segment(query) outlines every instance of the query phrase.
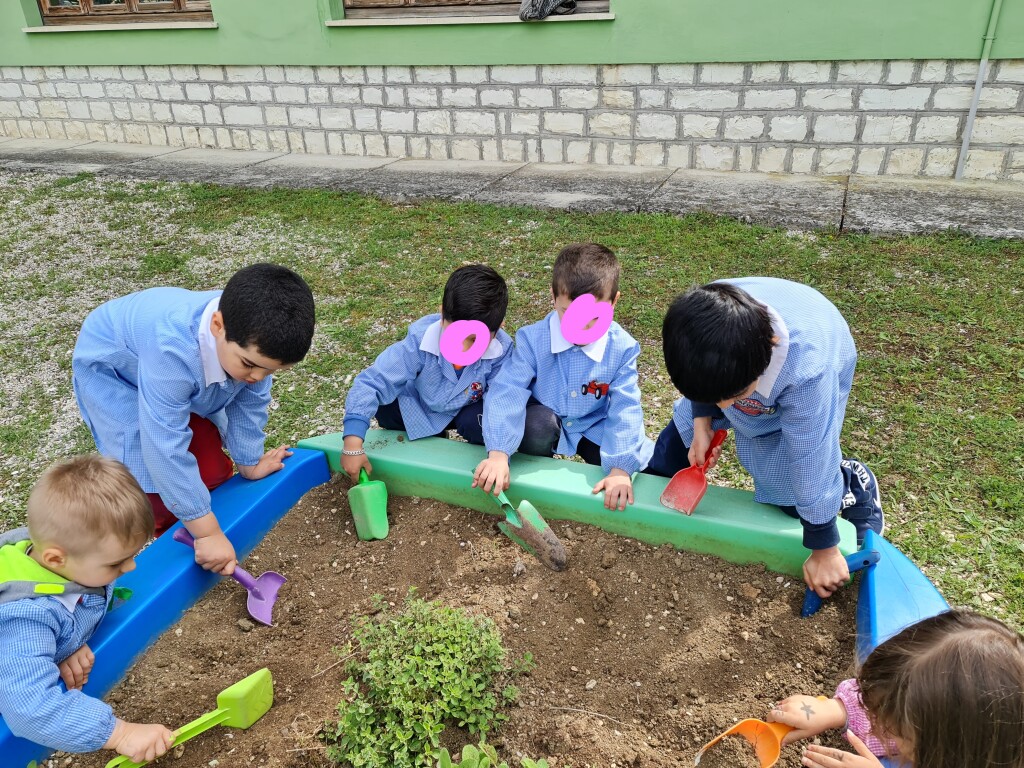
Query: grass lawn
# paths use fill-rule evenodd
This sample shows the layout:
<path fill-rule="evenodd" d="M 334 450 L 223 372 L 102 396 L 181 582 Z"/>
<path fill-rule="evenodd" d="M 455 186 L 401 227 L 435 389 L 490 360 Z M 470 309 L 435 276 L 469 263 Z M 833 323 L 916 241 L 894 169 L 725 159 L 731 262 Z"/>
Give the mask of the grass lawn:
<path fill-rule="evenodd" d="M 953 604 L 970 605 L 1024 627 L 1024 243 L 943 235 L 903 238 L 792 234 L 703 215 L 573 214 L 461 204 L 394 205 L 363 197 L 312 191 L 263 191 L 0 173 L 0 360 L 0 528 L 22 523 L 27 493 L 38 474 L 55 459 L 93 448 L 70 391 L 70 357 L 78 327 L 89 310 L 108 299 L 157 284 L 202 289 L 221 287 L 238 267 L 263 259 L 288 265 L 306 276 L 318 300 L 318 330 L 309 359 L 276 381 L 269 430 L 274 444 L 341 429 L 343 400 L 352 377 L 387 345 L 403 337 L 409 321 L 437 309 L 447 273 L 464 262 L 483 261 L 499 269 L 510 285 L 509 331 L 542 317 L 550 309 L 549 269 L 560 246 L 592 239 L 614 248 L 623 265 L 622 294 L 616 317 L 643 346 L 640 373 L 649 435 L 655 436 L 667 421 L 675 394 L 662 365 L 660 323 L 670 297 L 692 284 L 726 276 L 769 275 L 810 283 L 834 301 L 850 323 L 861 355 L 844 431 L 844 454 L 867 461 L 881 480 L 890 538 L 920 564 Z M 715 481 L 749 488 L 749 480 L 733 460 L 721 462 Z"/>

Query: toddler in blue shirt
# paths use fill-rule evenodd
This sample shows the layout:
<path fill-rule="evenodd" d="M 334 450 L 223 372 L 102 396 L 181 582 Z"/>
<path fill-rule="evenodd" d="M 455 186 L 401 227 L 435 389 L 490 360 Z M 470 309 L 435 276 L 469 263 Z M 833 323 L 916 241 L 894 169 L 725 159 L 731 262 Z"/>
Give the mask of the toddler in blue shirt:
<path fill-rule="evenodd" d="M 542 320 L 517 331 L 515 352 L 496 378 L 484 406 L 483 430 L 488 457 L 477 466 L 472 485 L 496 494 L 510 486 L 509 456 L 517 450 L 531 455 L 578 454 L 588 463 L 602 466 L 607 476 L 594 486 L 593 493 L 605 492 L 605 507 L 623 510 L 633 499 L 631 475 L 647 466 L 654 446 L 645 434 L 637 370 L 640 345 L 614 320 L 600 338 L 582 345 L 567 341 L 561 330 L 561 319 L 574 300 L 586 294 L 615 306 L 619 298 L 619 263 L 611 250 L 597 243 L 570 244 L 559 253 L 552 271 L 553 310 Z"/>
<path fill-rule="evenodd" d="M 194 292 L 176 288 L 154 288 L 109 301 L 91 312 L 82 326 L 72 357 L 74 391 L 83 417 L 101 454 L 123 461 L 150 498 L 158 536 L 180 520 L 195 539 L 195 560 L 203 568 L 230 576 L 236 563 L 234 550 L 212 511 L 209 491 L 233 475 L 232 458 L 242 476 L 254 481 L 282 469 L 287 445 L 263 452 L 273 372 L 286 370 L 306 356 L 314 330 L 314 297 L 302 277 L 282 266 L 263 263 L 247 266 L 231 277 L 223 291 Z"/>
<path fill-rule="evenodd" d="M 163 725 L 130 723 L 117 718 L 109 705 L 81 692 L 96 661 L 87 644 L 105 615 L 112 599 L 114 579 L 135 568 L 134 557 L 154 533 L 154 523 L 149 501 L 127 468 L 118 461 L 96 455 L 80 456 L 51 467 L 42 476 L 29 496 L 26 527 L 0 535 L 0 714 L 14 735 L 54 749 L 78 753 L 110 748 L 136 762 L 153 760 L 168 751 L 175 735 Z"/>
<path fill-rule="evenodd" d="M 440 314 L 427 315 L 411 324 L 405 339 L 388 347 L 353 382 L 345 402 L 343 468 L 353 481 L 357 481 L 360 469 L 373 472 L 363 449 L 363 443 L 371 418 L 375 417 L 382 428 L 405 431 L 410 439 L 432 436 L 444 436 L 445 430 L 454 429 L 470 443 L 483 444 L 481 421 L 485 396 L 495 376 L 512 352 L 512 340 L 502 329 L 508 302 L 508 291 L 504 280 L 492 267 L 479 264 L 460 267 L 453 272 L 445 285 Z M 476 362 L 465 366 L 455 365 L 443 356 L 440 343 L 442 334 L 449 325 L 459 320 L 476 320 L 484 323 L 490 332 L 490 343 Z M 475 336 L 469 336 L 462 342 L 465 351 L 475 342 Z"/>

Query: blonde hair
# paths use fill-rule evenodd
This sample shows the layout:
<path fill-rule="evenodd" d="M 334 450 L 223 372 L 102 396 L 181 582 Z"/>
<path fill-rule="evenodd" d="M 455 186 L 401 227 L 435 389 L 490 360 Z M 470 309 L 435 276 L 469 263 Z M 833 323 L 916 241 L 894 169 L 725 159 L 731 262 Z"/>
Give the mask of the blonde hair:
<path fill-rule="evenodd" d="M 72 457 L 51 466 L 39 479 L 32 491 L 27 504 L 27 522 L 31 538 L 38 544 L 55 544 L 77 554 L 108 536 L 113 536 L 124 545 L 143 544 L 154 535 L 154 518 L 149 500 L 129 470 L 121 462 L 95 454 Z"/>

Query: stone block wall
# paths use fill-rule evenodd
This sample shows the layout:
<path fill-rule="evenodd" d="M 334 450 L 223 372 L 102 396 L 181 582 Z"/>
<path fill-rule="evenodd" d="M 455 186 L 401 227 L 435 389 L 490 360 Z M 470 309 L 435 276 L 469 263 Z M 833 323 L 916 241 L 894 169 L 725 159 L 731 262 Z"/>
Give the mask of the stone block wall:
<path fill-rule="evenodd" d="M 635 65 L 395 66 L 81 66 L 0 68 L 0 136 L 58 138 L 164 145 L 415 158 L 581 163 L 792 173 L 952 177 L 977 73 L 976 61 L 933 60 Z M 992 61 L 980 105 L 965 175 L 970 178 L 1024 182 L 1024 60 Z"/>

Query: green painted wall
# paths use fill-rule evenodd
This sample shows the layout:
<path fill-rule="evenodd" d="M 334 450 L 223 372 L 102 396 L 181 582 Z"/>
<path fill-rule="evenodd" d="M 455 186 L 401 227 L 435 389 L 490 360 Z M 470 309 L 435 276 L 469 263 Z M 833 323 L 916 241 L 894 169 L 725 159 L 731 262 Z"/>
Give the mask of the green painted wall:
<path fill-rule="evenodd" d="M 978 58 L 992 0 L 612 0 L 615 21 L 360 28 L 326 28 L 323 21 L 334 17 L 336 0 L 212 0 L 218 29 L 25 34 L 21 28 L 39 23 L 34 0 L 0 0 L 0 65 L 227 64 L 483 64 L 733 62 L 787 60 L 912 59 Z M 993 58 L 1024 58 L 1024 0 L 1004 0 Z"/>

